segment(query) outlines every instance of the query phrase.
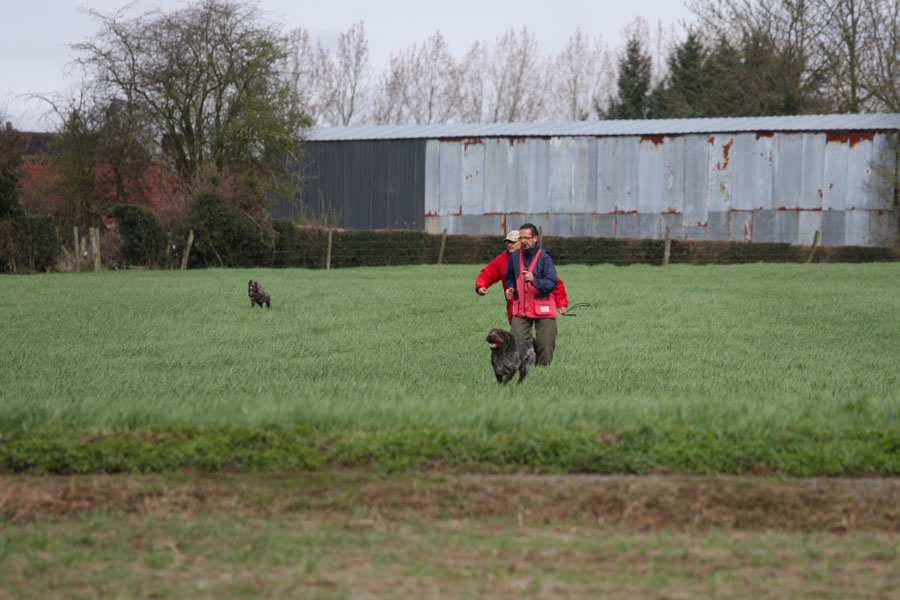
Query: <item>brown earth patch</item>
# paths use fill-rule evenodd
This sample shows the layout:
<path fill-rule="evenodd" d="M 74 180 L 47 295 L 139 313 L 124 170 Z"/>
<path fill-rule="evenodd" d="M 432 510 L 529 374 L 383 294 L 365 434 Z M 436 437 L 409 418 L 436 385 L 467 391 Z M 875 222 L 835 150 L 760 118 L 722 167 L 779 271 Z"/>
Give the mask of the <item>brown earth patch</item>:
<path fill-rule="evenodd" d="M 891 479 L 804 479 L 784 480 L 762 477 L 586 476 L 385 475 L 362 471 L 325 471 L 269 475 L 87 476 L 0 476 L 0 518 L 14 522 L 31 520 L 39 516 L 57 519 L 84 512 L 120 512 L 128 514 L 213 513 L 259 516 L 300 513 L 317 517 L 375 515 L 378 519 L 515 518 L 520 524 L 565 522 L 653 531 L 663 529 L 701 530 L 710 528 L 844 532 L 861 531 L 900 532 L 900 481 Z"/>

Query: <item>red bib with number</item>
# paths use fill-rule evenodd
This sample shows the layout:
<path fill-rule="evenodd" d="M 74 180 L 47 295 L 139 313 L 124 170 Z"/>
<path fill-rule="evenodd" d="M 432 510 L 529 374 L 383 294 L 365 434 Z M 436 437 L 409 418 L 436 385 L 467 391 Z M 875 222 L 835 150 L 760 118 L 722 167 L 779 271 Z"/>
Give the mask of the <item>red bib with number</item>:
<path fill-rule="evenodd" d="M 536 297 L 542 293 L 532 283 L 524 281 L 524 261 L 523 252 L 519 251 L 520 270 L 516 281 L 517 297 L 513 303 L 513 315 L 522 317 L 535 318 L 556 318 L 557 310 L 556 304 L 551 293 L 545 298 Z M 528 269 L 532 274 L 542 250 L 538 249 L 534 256 Z"/>

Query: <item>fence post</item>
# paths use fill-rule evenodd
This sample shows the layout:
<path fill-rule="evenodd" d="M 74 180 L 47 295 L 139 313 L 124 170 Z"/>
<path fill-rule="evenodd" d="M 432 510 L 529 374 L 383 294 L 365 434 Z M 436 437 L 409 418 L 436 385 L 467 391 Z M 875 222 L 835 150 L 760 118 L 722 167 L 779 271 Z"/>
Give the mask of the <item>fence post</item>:
<path fill-rule="evenodd" d="M 669 264 L 670 256 L 671 239 L 670 232 L 670 227 L 667 226 L 665 230 L 665 243 L 663 261 L 663 266 L 664 266 Z"/>
<path fill-rule="evenodd" d="M 326 263 L 326 270 L 330 270 L 331 266 L 332 249 L 333 237 L 333 229 L 329 229 L 328 234 L 328 241 Z"/>
<path fill-rule="evenodd" d="M 447 235 L 447 229 L 444 227 L 443 231 L 439 253 L 437 264 L 440 265 L 442 263 Z"/>
<path fill-rule="evenodd" d="M 93 262 L 93 268 L 94 272 L 101 272 L 100 239 L 99 227 L 91 227 L 89 231 L 91 243 L 91 250 Z"/>
<path fill-rule="evenodd" d="M 192 229 L 190 229 L 184 253 L 182 259 L 181 270 L 186 270 L 189 261 L 189 257 L 194 239 L 194 233 Z"/>
<path fill-rule="evenodd" d="M 80 265 L 81 259 L 78 226 L 73 226 L 74 234 L 74 269 L 76 272 L 80 271 Z"/>
<path fill-rule="evenodd" d="M 813 259 L 815 250 L 819 241 L 820 231 L 816 229 L 814 237 L 808 258 L 806 261 L 807 264 L 811 263 Z"/>

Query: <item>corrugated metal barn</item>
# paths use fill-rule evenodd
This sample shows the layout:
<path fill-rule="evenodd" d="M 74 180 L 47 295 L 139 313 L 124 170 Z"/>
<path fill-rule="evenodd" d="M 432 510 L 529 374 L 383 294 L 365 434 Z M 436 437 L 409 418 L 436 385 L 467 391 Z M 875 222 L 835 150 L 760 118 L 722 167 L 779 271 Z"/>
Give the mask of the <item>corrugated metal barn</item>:
<path fill-rule="evenodd" d="M 824 245 L 885 245 L 897 237 L 897 209 L 894 196 L 878 191 L 872 165 L 888 158 L 890 136 L 900 130 L 900 113 L 774 117 L 613 121 L 561 123 L 346 127 L 315 130 L 307 146 L 305 201 L 316 214 L 326 207 L 339 214 L 341 227 L 365 229 L 421 229 L 436 233 L 499 234 L 528 220 L 543 228 L 545 235 L 662 238 L 668 226 L 674 238 L 811 244 L 817 229 Z M 275 217 L 292 217 L 299 213 L 284 201 L 276 208 Z"/>

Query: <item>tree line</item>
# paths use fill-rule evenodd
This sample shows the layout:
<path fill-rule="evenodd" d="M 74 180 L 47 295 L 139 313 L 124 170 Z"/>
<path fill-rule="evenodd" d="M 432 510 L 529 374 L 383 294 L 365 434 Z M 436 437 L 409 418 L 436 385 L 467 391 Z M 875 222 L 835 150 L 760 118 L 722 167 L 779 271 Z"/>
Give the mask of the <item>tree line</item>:
<path fill-rule="evenodd" d="M 392 55 L 379 72 L 371 64 L 364 22 L 355 23 L 339 35 L 335 48 L 329 48 L 303 28 L 290 29 L 265 21 L 252 0 L 193 0 L 174 9 L 133 15 L 128 6 L 110 15 L 90 10 L 98 28 L 90 38 L 74 45 L 83 84 L 76 94 L 45 98 L 59 117 L 50 159 L 57 165 L 53 193 L 63 201 L 52 215 L 64 226 L 96 227 L 114 204 L 145 203 L 149 187 L 166 185 L 169 202 L 157 211 L 166 228 L 190 218 L 197 195 L 216 193 L 253 223 L 264 223 L 272 192 L 298 199 L 302 183 L 295 178 L 305 135 L 311 125 L 412 124 L 705 117 L 900 111 L 900 0 L 689 0 L 696 21 L 681 35 L 638 19 L 627 28 L 621 53 L 576 29 L 559 55 L 542 54 L 536 36 L 526 28 L 506 30 L 491 43 L 477 41 L 461 57 L 453 55 L 440 31 Z M 0 142 L 0 218 L 41 209 L 41 198 L 15 197 L 19 143 Z M 164 172 L 149 181 L 147 164 L 161 165 Z M 14 131 L 0 134 L 13 141 Z"/>
<path fill-rule="evenodd" d="M 340 35 L 336 50 L 330 51 L 303 29 L 292 30 L 288 75 L 307 115 L 320 125 L 465 123 L 565 120 L 787 115 L 821 113 L 900 112 L 900 2 L 895 0 L 692 0 L 689 5 L 697 20 L 680 38 L 671 30 L 652 30 L 640 17 L 626 29 L 624 50 L 615 52 L 601 39 L 574 30 L 564 51 L 555 56 L 541 54 L 536 36 L 526 29 L 506 31 L 491 44 L 478 41 L 462 56 L 452 56 L 440 32 L 394 55 L 379 74 L 370 67 L 364 24 L 359 22 Z"/>
<path fill-rule="evenodd" d="M 618 63 L 618 94 L 600 114 L 606 118 L 670 118 L 784 115 L 829 113 L 900 112 L 900 3 L 896 0 L 693 0 L 689 5 L 698 18 L 696 24 L 669 51 L 662 76 L 654 84 L 651 80 L 649 53 L 639 37 L 631 36 Z"/>

